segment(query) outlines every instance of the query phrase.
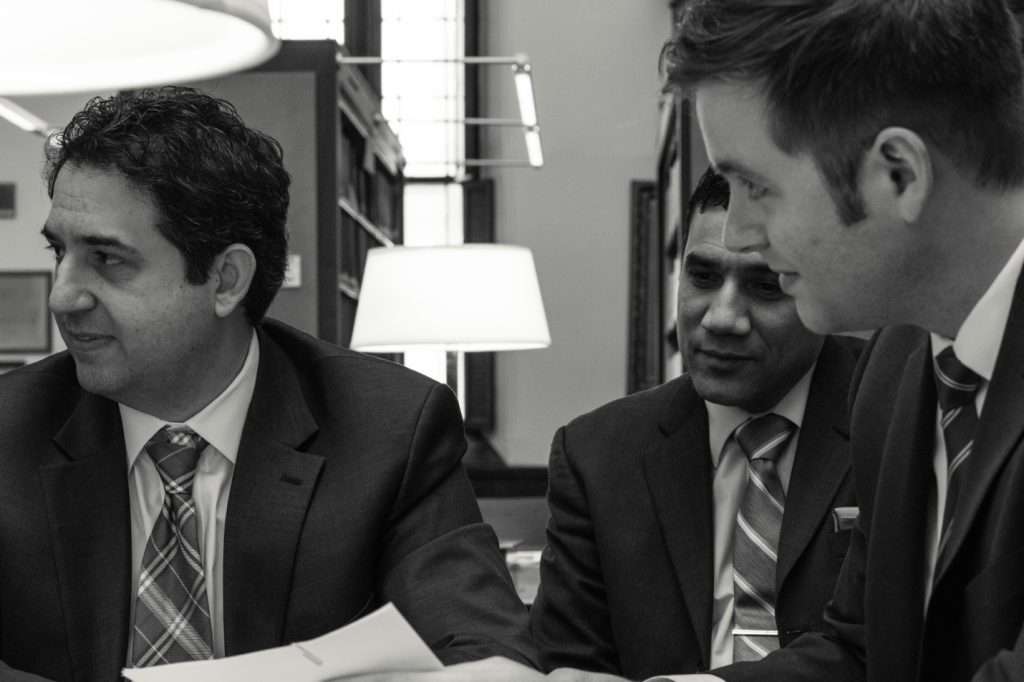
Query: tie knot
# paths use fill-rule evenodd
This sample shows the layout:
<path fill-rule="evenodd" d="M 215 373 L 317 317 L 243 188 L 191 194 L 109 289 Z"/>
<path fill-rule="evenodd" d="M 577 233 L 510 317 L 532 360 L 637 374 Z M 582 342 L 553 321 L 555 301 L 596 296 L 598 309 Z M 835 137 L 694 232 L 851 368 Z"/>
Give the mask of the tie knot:
<path fill-rule="evenodd" d="M 973 399 L 980 382 L 980 376 L 961 363 L 954 353 L 953 347 L 947 347 L 935 357 L 935 380 L 939 404 L 944 412 L 966 404 Z"/>
<path fill-rule="evenodd" d="M 772 413 L 746 421 L 735 430 L 735 437 L 740 447 L 749 460 L 766 460 L 774 462 L 783 451 L 796 430 L 796 425 L 780 415 Z"/>
<path fill-rule="evenodd" d="M 147 443 L 144 448 L 156 466 L 168 492 L 183 494 L 188 494 L 191 490 L 199 455 L 207 443 L 187 426 L 168 426 L 162 428 Z"/>

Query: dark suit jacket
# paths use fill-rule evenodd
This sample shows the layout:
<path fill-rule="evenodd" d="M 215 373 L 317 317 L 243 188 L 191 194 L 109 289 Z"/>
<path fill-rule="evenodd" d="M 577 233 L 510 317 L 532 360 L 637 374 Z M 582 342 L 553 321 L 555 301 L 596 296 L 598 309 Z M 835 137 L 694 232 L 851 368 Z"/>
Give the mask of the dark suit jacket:
<path fill-rule="evenodd" d="M 918 328 L 902 327 L 880 331 L 866 352 L 851 419 L 851 447 L 861 513 L 834 600 L 825 616 L 831 625 L 828 635 L 803 638 L 787 651 L 770 656 L 757 666 L 736 665 L 719 673 L 727 680 L 856 680 L 912 682 L 1024 681 L 1024 384 L 1024 280 L 1019 281 L 970 459 L 964 464 L 965 500 L 958 512 L 949 544 L 951 560 L 939 567 L 926 614 L 924 604 L 924 533 L 931 488 L 936 406 L 929 336 Z"/>
<path fill-rule="evenodd" d="M 259 328 L 260 358 L 257 381 L 235 464 L 225 526 L 223 579 L 225 652 L 234 655 L 315 637 L 347 623 L 391 600 L 446 664 L 500 654 L 529 662 L 532 657 L 526 610 L 517 597 L 490 526 L 484 524 L 460 461 L 465 445 L 458 405 L 450 390 L 398 365 L 326 344 L 281 324 L 268 321 Z M 72 358 L 64 352 L 0 378 L 0 662 L 0 679 L 19 679 L 17 669 L 57 680 L 117 680 L 126 658 L 131 582 L 129 509 L 125 447 L 117 404 L 79 388 Z"/>
<path fill-rule="evenodd" d="M 551 450 L 548 499 L 551 513 L 541 567 L 541 586 L 531 614 L 531 624 L 545 669 L 564 666 L 609 672 L 634 678 L 706 670 L 710 665 L 713 595 L 713 532 L 712 471 L 706 407 L 687 376 L 613 402 L 575 420 L 558 431 Z M 847 391 L 861 341 L 829 338 L 824 345 L 812 382 L 787 496 L 777 567 L 777 617 L 783 645 L 808 628 L 822 628 L 821 613 L 836 580 L 849 540 L 849 531 L 834 532 L 832 510 L 838 506 L 855 506 L 847 450 Z"/>

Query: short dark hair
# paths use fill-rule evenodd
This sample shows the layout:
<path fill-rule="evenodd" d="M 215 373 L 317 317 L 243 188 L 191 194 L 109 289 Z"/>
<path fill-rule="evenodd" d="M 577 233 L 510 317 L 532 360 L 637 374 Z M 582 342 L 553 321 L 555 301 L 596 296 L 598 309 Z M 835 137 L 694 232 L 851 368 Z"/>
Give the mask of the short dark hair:
<path fill-rule="evenodd" d="M 255 254 L 256 271 L 243 305 L 247 319 L 255 325 L 261 320 L 281 285 L 287 261 L 287 218 L 290 178 L 283 165 L 281 146 L 272 138 L 245 125 L 233 105 L 192 88 L 168 87 L 93 99 L 48 141 L 45 176 L 51 199 L 58 173 L 65 164 L 117 171 L 152 200 L 160 214 L 158 229 L 185 257 L 187 282 L 194 284 L 206 283 L 217 255 L 232 243 L 246 244 Z"/>
<path fill-rule="evenodd" d="M 882 129 L 889 126 L 906 126 L 969 173 L 980 186 L 1013 187 L 1024 183 L 1024 102 L 1020 28 L 1003 0 L 693 0 L 684 10 L 673 35 L 663 48 L 660 62 L 666 77 L 666 89 L 686 94 L 704 82 L 735 82 L 756 84 L 766 102 L 773 140 L 780 149 L 790 154 L 809 152 L 825 178 L 841 218 L 849 224 L 865 216 L 857 181 L 864 154 Z"/>
<path fill-rule="evenodd" d="M 680 234 L 680 254 L 684 251 L 692 222 L 698 213 L 702 214 L 711 209 L 716 208 L 728 209 L 729 204 L 730 192 L 728 183 L 723 176 L 715 172 L 710 166 L 701 176 L 689 199 Z"/>

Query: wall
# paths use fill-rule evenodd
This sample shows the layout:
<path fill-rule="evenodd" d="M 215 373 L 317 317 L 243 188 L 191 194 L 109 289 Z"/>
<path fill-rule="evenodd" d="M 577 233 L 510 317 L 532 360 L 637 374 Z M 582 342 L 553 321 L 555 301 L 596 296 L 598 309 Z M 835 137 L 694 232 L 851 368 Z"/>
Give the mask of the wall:
<path fill-rule="evenodd" d="M 0 148 L 3 152 L 0 168 L 0 182 L 12 182 L 16 184 L 15 195 L 16 213 L 14 219 L 0 219 L 0 271 L 53 270 L 53 257 L 40 233 L 51 205 L 41 175 L 43 168 L 43 138 L 23 131 L 0 118 Z M 63 127 L 69 119 L 93 95 L 81 94 L 77 95 L 12 98 L 15 102 L 55 127 Z M 0 354 L 0 362 L 12 359 L 33 360 L 43 356 Z M 64 345 L 54 326 L 52 326 L 53 351 L 64 349 Z"/>
<path fill-rule="evenodd" d="M 512 0 L 482 3 L 486 29 L 483 48 L 490 55 L 527 54 L 531 63 L 546 165 L 541 169 L 507 168 L 489 171 L 496 180 L 497 241 L 531 247 L 535 258 L 553 342 L 549 349 L 499 353 L 497 361 L 496 430 L 490 440 L 510 464 L 545 464 L 554 430 L 575 416 L 624 394 L 626 377 L 629 216 L 629 180 L 655 178 L 660 82 L 657 71 L 658 53 L 671 28 L 671 14 L 665 0 Z M 511 75 L 503 72 L 486 79 L 484 115 L 502 117 L 517 115 Z M 486 157 L 525 158 L 522 134 L 489 134 Z"/>

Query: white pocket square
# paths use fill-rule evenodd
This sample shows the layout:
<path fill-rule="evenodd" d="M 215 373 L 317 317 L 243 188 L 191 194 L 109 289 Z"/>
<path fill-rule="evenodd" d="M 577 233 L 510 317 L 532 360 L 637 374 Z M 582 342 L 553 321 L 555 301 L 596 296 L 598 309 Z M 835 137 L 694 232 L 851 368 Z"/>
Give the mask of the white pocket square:
<path fill-rule="evenodd" d="M 833 511 L 834 532 L 838 532 L 851 530 L 854 526 L 859 514 L 859 507 L 835 507 Z"/>

